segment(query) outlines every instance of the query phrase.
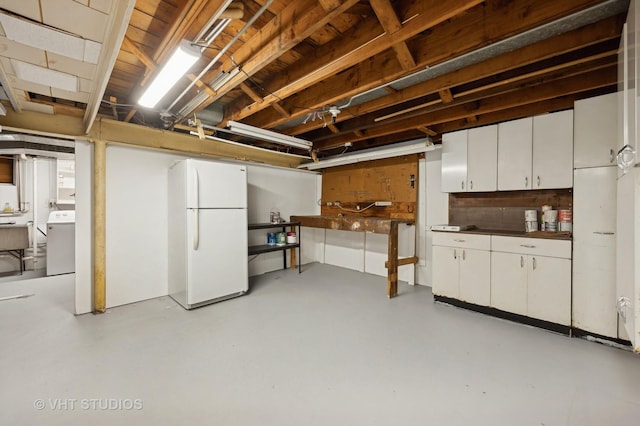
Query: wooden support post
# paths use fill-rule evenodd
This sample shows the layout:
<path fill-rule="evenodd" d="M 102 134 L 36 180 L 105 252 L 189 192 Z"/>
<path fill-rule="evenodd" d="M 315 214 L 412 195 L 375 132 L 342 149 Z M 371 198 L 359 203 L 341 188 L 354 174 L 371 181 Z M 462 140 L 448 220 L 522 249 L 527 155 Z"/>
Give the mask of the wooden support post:
<path fill-rule="evenodd" d="M 387 262 L 388 268 L 387 291 L 387 296 L 391 298 L 397 295 L 398 267 L 398 222 L 391 220 L 388 241 L 388 258 Z"/>
<path fill-rule="evenodd" d="M 290 249 L 290 268 L 292 269 L 296 269 L 297 267 L 296 254 L 296 248 L 294 247 Z M 290 226 L 291 232 L 295 232 L 296 231 L 296 227 L 294 226 Z M 296 237 L 299 238 L 299 236 Z"/>
<path fill-rule="evenodd" d="M 103 140 L 94 140 L 94 167 L 93 204 L 94 234 L 93 241 L 94 263 L 93 304 L 93 313 L 104 313 L 106 310 L 106 216 L 105 212 L 106 206 L 106 142 Z"/>

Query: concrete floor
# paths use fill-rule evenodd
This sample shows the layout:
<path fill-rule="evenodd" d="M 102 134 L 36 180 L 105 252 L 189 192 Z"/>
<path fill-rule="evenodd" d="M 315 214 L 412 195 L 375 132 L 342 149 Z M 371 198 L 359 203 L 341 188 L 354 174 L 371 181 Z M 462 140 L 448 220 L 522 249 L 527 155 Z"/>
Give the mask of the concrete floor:
<path fill-rule="evenodd" d="M 102 315 L 73 316 L 73 275 L 0 284 L 0 297 L 21 293 L 35 293 L 34 297 L 0 302 L 0 411 L 6 425 L 108 425 L 119 424 L 156 425 L 201 424 L 221 426 L 276 425 L 595 425 L 636 424 L 640 418 L 640 357 L 628 351 L 567 337 L 432 302 L 429 288 L 400 285 L 398 297 L 390 301 L 385 295 L 385 278 L 330 266 L 315 264 L 305 266 L 302 273 L 282 271 L 252 278 L 250 295 L 187 312 L 167 297 L 115 308 Z"/>

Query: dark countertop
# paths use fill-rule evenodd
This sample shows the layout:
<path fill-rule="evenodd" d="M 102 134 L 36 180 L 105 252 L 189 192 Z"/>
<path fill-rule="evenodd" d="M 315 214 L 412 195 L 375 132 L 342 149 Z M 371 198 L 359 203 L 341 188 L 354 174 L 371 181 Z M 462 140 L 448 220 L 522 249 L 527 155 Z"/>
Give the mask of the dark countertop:
<path fill-rule="evenodd" d="M 572 241 L 572 234 L 569 232 L 558 232 L 536 231 L 528 233 L 521 231 L 500 230 L 484 229 L 475 228 L 459 232 L 443 231 L 438 231 L 434 230 L 433 232 L 460 233 L 486 235 L 508 236 L 511 237 L 537 238 Z"/>

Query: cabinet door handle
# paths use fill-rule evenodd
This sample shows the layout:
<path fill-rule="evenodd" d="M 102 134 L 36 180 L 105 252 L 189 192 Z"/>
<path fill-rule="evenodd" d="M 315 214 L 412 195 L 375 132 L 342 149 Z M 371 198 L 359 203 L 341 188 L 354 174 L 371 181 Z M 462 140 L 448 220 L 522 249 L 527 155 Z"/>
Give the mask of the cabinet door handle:
<path fill-rule="evenodd" d="M 454 259 L 457 259 L 457 251 L 458 250 L 454 249 Z"/>
<path fill-rule="evenodd" d="M 461 189 L 464 190 L 464 181 L 462 181 L 461 184 Z"/>
<path fill-rule="evenodd" d="M 537 176 L 537 186 L 540 187 L 540 176 Z"/>
<path fill-rule="evenodd" d="M 527 188 L 529 183 L 528 182 L 528 176 L 525 176 L 525 188 Z"/>
<path fill-rule="evenodd" d="M 613 232 L 605 232 L 599 231 L 595 231 L 592 233 L 599 235 L 615 235 L 615 233 Z"/>
<path fill-rule="evenodd" d="M 534 258 L 536 257 L 532 258 L 532 265 L 534 271 L 536 268 L 536 258 Z"/>
<path fill-rule="evenodd" d="M 473 190 L 473 184 L 472 179 L 470 182 L 469 189 L 472 190 Z"/>
<path fill-rule="evenodd" d="M 530 245 L 522 244 L 519 246 L 526 248 L 536 248 L 536 246 L 534 245 Z"/>
<path fill-rule="evenodd" d="M 454 239 L 455 242 L 465 242 L 465 240 L 463 239 Z"/>
<path fill-rule="evenodd" d="M 463 250 L 462 253 L 462 259 L 464 262 L 465 258 L 465 250 Z"/>
<path fill-rule="evenodd" d="M 520 263 L 522 269 L 524 265 L 524 260 L 522 255 L 521 258 Z"/>
<path fill-rule="evenodd" d="M 614 149 L 610 149 L 610 163 L 612 164 L 614 162 L 615 158 Z"/>

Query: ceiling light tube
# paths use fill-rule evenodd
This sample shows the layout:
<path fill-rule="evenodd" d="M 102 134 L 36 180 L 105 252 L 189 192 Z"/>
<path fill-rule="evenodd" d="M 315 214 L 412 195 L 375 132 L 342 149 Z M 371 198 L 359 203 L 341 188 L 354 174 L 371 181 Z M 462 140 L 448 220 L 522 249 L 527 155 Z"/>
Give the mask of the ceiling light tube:
<path fill-rule="evenodd" d="M 240 72 L 240 68 L 237 67 L 228 72 L 223 71 L 219 74 L 214 79 L 211 83 L 212 88 L 216 91 L 226 84 L 228 82 L 236 75 Z"/>
<path fill-rule="evenodd" d="M 315 162 L 302 164 L 297 168 L 305 168 L 309 170 L 314 170 L 368 161 L 395 157 L 440 149 L 441 145 L 433 145 L 429 138 L 424 138 L 416 140 L 395 144 L 391 146 L 381 147 L 358 151 L 349 155 L 339 155 Z"/>
<path fill-rule="evenodd" d="M 312 147 L 312 142 L 298 138 L 271 131 L 233 121 L 228 121 L 227 125 L 230 132 L 235 134 L 284 145 L 297 148 L 308 150 Z"/>
<path fill-rule="evenodd" d="M 169 59 L 156 76 L 137 103 L 144 107 L 153 108 L 177 82 L 180 78 L 184 76 L 191 67 L 197 62 L 201 55 L 200 49 L 196 46 L 193 46 L 190 42 L 183 40 Z"/>
<path fill-rule="evenodd" d="M 256 150 L 264 152 L 276 153 L 282 155 L 284 155 L 295 158 L 308 159 L 311 157 L 305 156 L 283 152 L 276 151 L 259 147 L 244 144 L 236 142 L 213 136 L 208 135 L 204 135 L 204 139 L 212 140 L 241 147 L 252 150 Z M 200 137 L 197 131 L 193 131 L 188 132 L 192 135 Z"/>

